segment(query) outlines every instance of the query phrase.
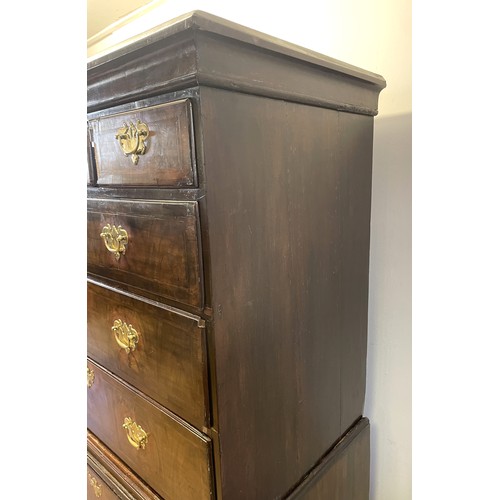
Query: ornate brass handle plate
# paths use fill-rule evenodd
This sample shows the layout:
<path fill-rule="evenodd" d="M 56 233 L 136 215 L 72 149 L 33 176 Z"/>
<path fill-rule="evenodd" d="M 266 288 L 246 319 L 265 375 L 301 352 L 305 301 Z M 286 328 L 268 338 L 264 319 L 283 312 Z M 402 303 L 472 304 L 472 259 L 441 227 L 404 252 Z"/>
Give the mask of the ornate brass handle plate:
<path fill-rule="evenodd" d="M 137 165 L 139 159 L 139 155 L 143 155 L 146 153 L 147 145 L 145 142 L 149 136 L 149 129 L 147 125 L 139 120 L 138 120 L 135 126 L 131 121 L 129 124 L 124 123 L 123 127 L 119 128 L 115 137 L 118 141 L 121 148 L 126 157 L 130 156 L 134 165 Z"/>
<path fill-rule="evenodd" d="M 127 417 L 124 420 L 123 428 L 125 428 L 127 432 L 127 436 L 128 440 L 133 447 L 137 449 L 144 449 L 148 441 L 148 434 L 142 429 L 143 428 L 131 419 L 132 418 Z"/>
<path fill-rule="evenodd" d="M 139 340 L 139 336 L 137 331 L 133 328 L 131 324 L 128 325 L 120 319 L 116 319 L 111 329 L 115 336 L 115 339 L 120 348 L 124 349 L 127 354 L 136 349 L 137 344 Z"/>
<path fill-rule="evenodd" d="M 87 387 L 89 388 L 93 385 L 95 377 L 94 371 L 88 367 L 87 368 Z"/>
<path fill-rule="evenodd" d="M 102 486 L 98 483 L 96 478 L 94 477 L 89 473 L 88 472 L 88 476 L 90 484 L 94 491 L 95 496 L 98 497 L 98 498 L 102 496 Z"/>
<path fill-rule="evenodd" d="M 102 229 L 100 236 L 103 240 L 108 251 L 114 254 L 116 261 L 120 259 L 121 255 L 124 255 L 126 251 L 126 247 L 128 243 L 128 235 L 127 231 L 120 226 L 117 227 L 113 225 L 107 224 Z"/>

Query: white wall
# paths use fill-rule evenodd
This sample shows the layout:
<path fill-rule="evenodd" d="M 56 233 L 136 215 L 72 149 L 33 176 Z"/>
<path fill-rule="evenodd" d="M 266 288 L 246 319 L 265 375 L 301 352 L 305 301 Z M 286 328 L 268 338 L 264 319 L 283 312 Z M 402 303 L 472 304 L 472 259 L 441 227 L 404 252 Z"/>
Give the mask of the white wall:
<path fill-rule="evenodd" d="M 367 376 L 367 389 L 364 413 L 370 418 L 372 454 L 371 467 L 371 500 L 406 500 L 411 498 L 411 246 L 411 113 L 404 113 L 378 118 L 375 123 L 370 263 L 369 313 Z"/>
<path fill-rule="evenodd" d="M 373 183 L 367 385 L 365 412 L 372 422 L 372 457 L 371 500 L 407 500 L 411 498 L 411 103 L 411 0 L 312 0 L 300 2 L 257 0 L 247 3 L 240 3 L 233 0 L 156 0 L 156 7 L 99 43 L 89 47 L 89 56 L 103 49 L 107 46 L 192 10 L 203 10 L 382 75 L 387 81 L 387 88 L 380 94 L 379 115 L 375 120 Z"/>

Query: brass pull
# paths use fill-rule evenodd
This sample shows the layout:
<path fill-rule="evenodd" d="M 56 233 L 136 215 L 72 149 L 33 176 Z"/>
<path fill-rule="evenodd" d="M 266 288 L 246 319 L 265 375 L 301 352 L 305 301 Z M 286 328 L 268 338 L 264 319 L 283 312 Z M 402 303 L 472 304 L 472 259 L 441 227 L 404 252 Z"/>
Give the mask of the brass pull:
<path fill-rule="evenodd" d="M 88 473 L 88 476 L 90 484 L 94 491 L 95 496 L 97 497 L 101 497 L 102 495 L 102 486 L 98 483 L 96 478 L 90 475 L 92 474 Z"/>
<path fill-rule="evenodd" d="M 116 261 L 120 259 L 121 255 L 124 255 L 126 251 L 126 247 L 128 243 L 128 235 L 127 231 L 120 226 L 117 227 L 113 225 L 108 224 L 104 226 L 100 235 L 104 242 L 107 250 L 114 254 Z"/>
<path fill-rule="evenodd" d="M 116 319 L 111 329 L 115 336 L 115 339 L 120 348 L 124 349 L 127 354 L 136 349 L 137 344 L 139 340 L 139 336 L 137 331 L 130 324 L 128 325 L 120 319 Z"/>
<path fill-rule="evenodd" d="M 87 387 L 89 388 L 93 385 L 95 377 L 94 371 L 88 367 L 87 368 Z"/>
<path fill-rule="evenodd" d="M 127 429 L 127 436 L 128 440 L 133 447 L 137 449 L 144 449 L 148 441 L 148 435 L 142 428 L 142 427 L 135 422 L 133 422 L 131 418 L 127 417 L 124 420 L 123 428 Z"/>
<path fill-rule="evenodd" d="M 123 127 L 119 128 L 115 137 L 119 141 L 119 145 L 126 157 L 130 156 L 135 166 L 137 164 L 139 159 L 139 155 L 145 155 L 147 146 L 145 142 L 149 136 L 149 129 L 147 125 L 139 120 L 138 120 L 135 126 L 132 122 L 128 124 L 124 122 Z"/>

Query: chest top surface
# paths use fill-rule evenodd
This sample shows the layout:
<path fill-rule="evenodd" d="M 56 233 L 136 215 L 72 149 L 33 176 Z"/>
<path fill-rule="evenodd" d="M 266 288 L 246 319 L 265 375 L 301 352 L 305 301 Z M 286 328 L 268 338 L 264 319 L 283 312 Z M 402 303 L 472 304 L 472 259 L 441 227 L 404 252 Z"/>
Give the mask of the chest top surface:
<path fill-rule="evenodd" d="M 204 85 L 327 107 L 362 114 L 377 115 L 377 101 L 379 92 L 386 86 L 385 80 L 381 76 L 357 67 L 201 11 L 193 11 L 111 47 L 88 60 L 88 110 L 92 112 L 103 108 L 194 86 Z"/>

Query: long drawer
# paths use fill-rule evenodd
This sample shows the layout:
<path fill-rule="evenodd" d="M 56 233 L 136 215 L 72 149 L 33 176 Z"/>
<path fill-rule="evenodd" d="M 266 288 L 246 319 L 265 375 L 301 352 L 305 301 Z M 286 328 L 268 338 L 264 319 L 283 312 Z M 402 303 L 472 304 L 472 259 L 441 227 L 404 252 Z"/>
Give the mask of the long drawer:
<path fill-rule="evenodd" d="M 209 424 L 208 379 L 206 343 L 204 321 L 194 316 L 177 313 L 108 289 L 89 281 L 87 289 L 87 337 L 88 355 L 100 364 L 195 426 L 200 429 Z"/>
<path fill-rule="evenodd" d="M 203 500 L 211 498 L 213 489 L 212 444 L 209 438 L 163 409 L 149 401 L 140 394 L 89 360 L 88 369 L 92 375 L 87 400 L 87 422 L 89 430 L 93 433 L 161 496 L 166 499 Z"/>
<path fill-rule="evenodd" d="M 116 286 L 128 289 L 132 288 L 140 294 L 153 294 L 159 301 L 185 304 L 199 310 L 203 307 L 202 279 L 199 218 L 197 202 L 188 202 L 88 199 L 87 259 L 89 273 L 116 281 Z"/>
<path fill-rule="evenodd" d="M 196 176 L 191 105 L 190 101 L 185 99 L 164 104 L 134 110 L 98 118 L 90 121 L 89 126 L 94 144 L 97 184 L 102 185 L 182 187 L 191 187 L 196 185 Z"/>

